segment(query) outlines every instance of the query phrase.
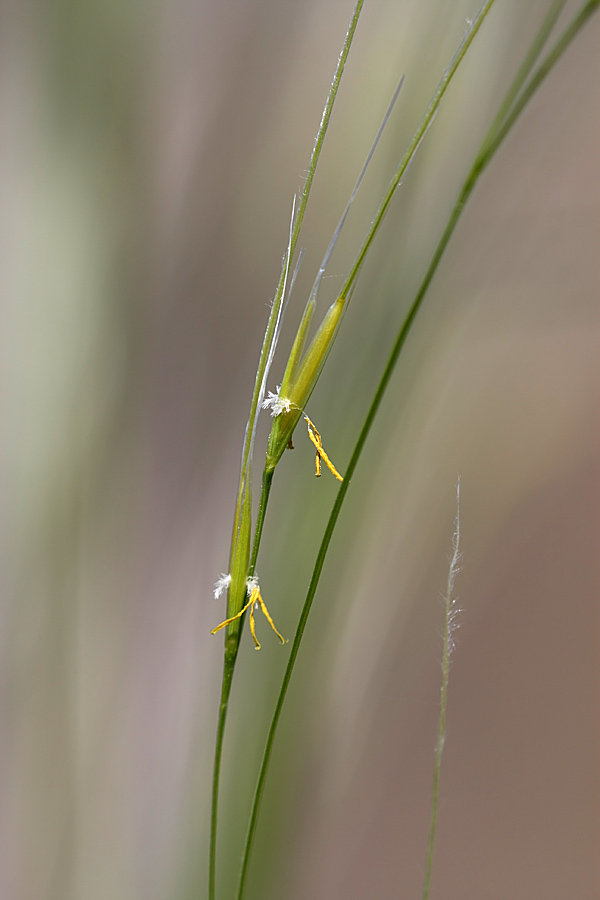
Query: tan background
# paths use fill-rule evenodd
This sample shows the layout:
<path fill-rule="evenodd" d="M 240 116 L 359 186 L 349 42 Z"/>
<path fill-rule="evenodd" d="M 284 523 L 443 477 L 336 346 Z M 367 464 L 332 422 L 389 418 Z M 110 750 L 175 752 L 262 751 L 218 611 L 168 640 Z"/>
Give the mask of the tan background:
<path fill-rule="evenodd" d="M 2 253 L 1 403 L 2 413 L 0 896 L 16 900 L 155 900 L 205 897 L 209 784 L 223 644 L 208 633 L 224 612 L 211 598 L 212 583 L 226 567 L 241 443 L 260 342 L 285 245 L 292 197 L 301 184 L 352 4 L 340 1 L 73 0 L 41 6 L 8 0 L 0 29 Z M 418 898 L 422 881 L 439 692 L 443 586 L 450 552 L 457 475 L 462 481 L 462 569 L 457 582 L 460 628 L 456 635 L 432 900 L 596 900 L 600 897 L 598 725 L 599 453 L 600 16 L 594 19 L 544 86 L 482 180 L 448 251 L 387 395 L 340 520 L 283 717 L 249 882 L 248 900 Z M 478 142 L 548 3 L 499 0 L 403 186 L 363 274 L 310 411 L 342 472 L 391 344 Z M 314 273 L 400 75 L 407 76 L 401 98 L 331 264 L 321 308 L 336 292 L 404 146 L 479 3 L 367 0 L 301 239 L 307 251 L 270 383 L 273 390 Z M 277 473 L 259 568 L 263 590 L 280 630 L 292 636 L 336 483 L 312 478 L 312 449 L 301 433 Z M 219 896 L 230 897 L 265 728 L 287 655 L 260 622 L 261 654 L 244 643 L 236 679 L 226 747 Z"/>

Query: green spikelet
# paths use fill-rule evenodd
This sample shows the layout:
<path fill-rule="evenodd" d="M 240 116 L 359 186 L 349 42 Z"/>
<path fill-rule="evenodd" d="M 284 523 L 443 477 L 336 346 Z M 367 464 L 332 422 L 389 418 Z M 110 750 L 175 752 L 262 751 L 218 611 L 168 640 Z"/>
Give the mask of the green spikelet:
<path fill-rule="evenodd" d="M 266 462 L 267 471 L 273 470 L 280 459 L 288 443 L 318 379 L 338 329 L 346 303 L 346 296 L 340 296 L 331 306 L 303 358 L 298 361 L 314 309 L 312 296 L 306 309 L 295 340 L 279 395 L 282 402 L 287 408 L 275 417 L 269 438 Z"/>

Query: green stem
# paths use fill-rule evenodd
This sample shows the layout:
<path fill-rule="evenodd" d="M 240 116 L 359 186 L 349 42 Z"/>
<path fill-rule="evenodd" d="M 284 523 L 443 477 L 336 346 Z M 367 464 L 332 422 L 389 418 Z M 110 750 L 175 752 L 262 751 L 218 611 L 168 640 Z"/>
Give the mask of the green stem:
<path fill-rule="evenodd" d="M 412 305 L 399 332 L 350 459 L 344 480 L 340 486 L 321 542 L 307 594 L 301 613 L 286 669 L 268 733 L 252 805 L 238 884 L 237 900 L 242 900 L 246 882 L 259 812 L 276 733 L 287 692 L 327 553 L 348 488 L 401 352 L 443 255 L 468 200 L 480 176 L 509 130 L 503 127 L 498 132 L 484 153 L 480 152 L 464 184 L 435 250 Z M 511 125 L 541 82 L 595 9 L 600 5 L 600 0 L 590 0 L 576 17 L 551 52 L 521 96 L 510 116 Z"/>
<path fill-rule="evenodd" d="M 262 486 L 252 551 L 249 569 L 249 577 L 254 575 L 259 551 L 265 517 L 274 473 L 274 470 L 270 470 L 265 469 L 262 478 Z"/>
<path fill-rule="evenodd" d="M 208 895 L 211 900 L 215 897 L 216 883 L 216 852 L 220 775 L 224 735 L 228 709 L 228 705 L 237 654 L 237 647 L 225 652 L 216 740 L 213 771 L 210 838 L 209 853 L 209 880 Z"/>

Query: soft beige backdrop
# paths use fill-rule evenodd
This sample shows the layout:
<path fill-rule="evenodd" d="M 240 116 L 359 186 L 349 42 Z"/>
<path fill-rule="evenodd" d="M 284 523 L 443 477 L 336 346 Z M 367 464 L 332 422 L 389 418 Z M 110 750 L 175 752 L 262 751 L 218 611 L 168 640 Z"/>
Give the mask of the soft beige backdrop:
<path fill-rule="evenodd" d="M 2 506 L 0 656 L 0 896 L 9 900 L 186 900 L 205 897 L 209 785 L 223 643 L 208 633 L 224 614 L 210 592 L 227 559 L 241 443 L 260 342 L 285 245 L 293 193 L 300 187 L 352 4 L 338 0 L 279 3 L 268 0 L 64 0 L 44 5 L 7 0 L 0 29 L 2 253 L 1 302 Z M 600 896 L 598 727 L 599 451 L 600 17 L 594 19 L 544 86 L 482 180 L 451 244 L 394 378 L 340 520 L 283 717 L 252 868 L 247 900 L 356 900 L 419 897 L 422 882 L 439 692 L 443 589 L 451 547 L 456 479 L 462 480 L 462 568 L 457 585 L 460 613 L 451 681 L 433 900 L 596 900 Z M 342 472 L 389 349 L 478 141 L 548 3 L 499 0 L 403 186 L 368 262 L 309 412 Z M 273 389 L 309 286 L 399 76 L 407 76 L 401 97 L 331 265 L 321 306 L 334 296 L 403 148 L 478 4 L 477 0 L 367 0 L 319 171 L 302 241 L 307 250 L 269 387 Z M 336 483 L 312 478 L 312 449 L 300 432 L 276 476 L 259 568 L 264 594 L 282 632 L 292 636 Z M 256 655 L 246 639 L 236 677 L 226 748 L 219 897 L 231 897 L 253 780 L 286 653 L 259 622 L 263 651 Z"/>

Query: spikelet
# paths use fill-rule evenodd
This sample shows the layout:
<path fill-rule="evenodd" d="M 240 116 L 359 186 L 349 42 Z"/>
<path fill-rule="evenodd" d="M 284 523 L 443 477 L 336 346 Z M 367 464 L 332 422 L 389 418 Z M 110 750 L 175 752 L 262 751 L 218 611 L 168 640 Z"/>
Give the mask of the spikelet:
<path fill-rule="evenodd" d="M 323 367 L 338 329 L 345 308 L 346 296 L 340 296 L 330 307 L 303 358 L 299 361 L 314 308 L 311 296 L 294 342 L 282 384 L 277 395 L 279 414 L 275 415 L 268 443 L 266 465 L 268 471 L 273 470 L 279 461 L 287 445 L 308 401 Z"/>

